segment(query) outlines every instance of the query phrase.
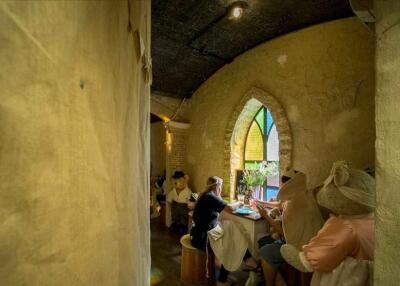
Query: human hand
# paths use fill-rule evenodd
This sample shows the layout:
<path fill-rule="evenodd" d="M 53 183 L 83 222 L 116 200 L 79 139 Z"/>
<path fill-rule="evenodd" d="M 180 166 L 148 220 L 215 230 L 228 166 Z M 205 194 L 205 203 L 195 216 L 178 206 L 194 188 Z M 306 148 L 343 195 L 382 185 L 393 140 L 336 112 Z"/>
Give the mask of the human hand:
<path fill-rule="evenodd" d="M 261 205 L 257 204 L 257 208 L 261 216 L 262 217 L 266 218 L 264 217 L 268 216 L 267 210 L 262 207 Z"/>
<path fill-rule="evenodd" d="M 280 214 L 280 209 L 278 208 L 274 208 L 269 212 L 269 216 L 274 219 L 280 216 L 281 212 Z"/>
<path fill-rule="evenodd" d="M 230 205 L 233 210 L 237 210 L 235 209 L 239 208 L 243 206 L 243 203 L 241 202 L 234 202 L 236 203 L 231 203 Z"/>
<path fill-rule="evenodd" d="M 189 201 L 187 205 L 188 205 L 188 209 L 190 210 L 194 210 L 195 206 L 195 202 L 193 202 Z"/>

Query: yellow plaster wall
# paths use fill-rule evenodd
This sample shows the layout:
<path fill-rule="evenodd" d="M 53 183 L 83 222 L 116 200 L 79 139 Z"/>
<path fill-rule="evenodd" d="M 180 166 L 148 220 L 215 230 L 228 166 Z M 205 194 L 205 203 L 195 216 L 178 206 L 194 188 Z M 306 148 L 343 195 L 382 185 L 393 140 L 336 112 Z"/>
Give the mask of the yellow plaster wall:
<path fill-rule="evenodd" d="M 129 14 L 128 1 L 0 1 L 0 284 L 6 286 L 148 286 L 150 269 L 149 214 L 142 209 L 149 202 L 149 86 L 144 84 L 137 39 L 132 32 L 138 29 L 142 34 L 146 50 L 150 50 L 150 1 L 131 0 Z M 130 17 L 132 31 L 127 28 Z"/>
<path fill-rule="evenodd" d="M 376 150 L 376 161 L 377 167 L 376 178 L 377 198 L 376 221 L 376 239 L 374 279 L 374 285 L 385 286 L 399 285 L 400 277 L 399 265 L 400 225 L 400 194 L 399 190 L 400 182 L 400 85 L 400 2 L 396 0 L 376 0 L 375 5 L 375 11 L 377 16 L 376 27 L 377 50 L 376 71 L 377 86 L 376 91 L 376 127 L 377 131 Z"/>
<path fill-rule="evenodd" d="M 192 187 L 197 191 L 203 190 L 206 178 L 211 175 L 224 176 L 224 160 L 230 156 L 224 153 L 225 131 L 234 108 L 250 88 L 257 87 L 274 96 L 280 103 L 285 111 L 291 127 L 293 144 L 293 167 L 309 176 L 309 186 L 314 186 L 320 183 L 328 174 L 333 161 L 343 159 L 352 161 L 354 166 L 360 168 L 374 165 L 374 145 L 375 135 L 374 112 L 374 35 L 356 18 L 348 18 L 318 25 L 289 34 L 267 42 L 247 52 L 219 70 L 196 91 L 186 112 L 191 124 L 189 132 L 187 150 L 188 171 L 192 179 Z"/>
<path fill-rule="evenodd" d="M 150 128 L 151 130 L 151 155 L 152 175 L 155 176 L 162 175 L 166 167 L 166 130 L 163 122 L 155 122 L 157 123 L 152 123 Z"/>

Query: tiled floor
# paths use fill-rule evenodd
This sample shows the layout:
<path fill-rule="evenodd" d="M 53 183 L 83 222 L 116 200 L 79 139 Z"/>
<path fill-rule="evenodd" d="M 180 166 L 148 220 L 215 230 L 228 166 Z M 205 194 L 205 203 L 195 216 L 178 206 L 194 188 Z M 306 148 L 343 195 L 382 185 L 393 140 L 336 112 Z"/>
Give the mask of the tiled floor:
<path fill-rule="evenodd" d="M 161 281 L 154 285 L 161 286 L 181 286 L 185 285 L 180 282 L 180 260 L 181 250 L 179 240 L 180 236 L 171 234 L 166 227 L 161 225 L 159 218 L 151 220 L 151 246 L 152 266 L 153 272 L 156 272 Z"/>

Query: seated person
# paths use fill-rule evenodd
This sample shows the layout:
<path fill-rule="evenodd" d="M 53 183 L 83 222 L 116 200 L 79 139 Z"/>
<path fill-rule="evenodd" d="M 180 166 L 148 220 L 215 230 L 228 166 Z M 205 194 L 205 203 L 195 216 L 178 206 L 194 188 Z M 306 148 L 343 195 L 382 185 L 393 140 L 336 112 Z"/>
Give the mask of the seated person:
<path fill-rule="evenodd" d="M 271 232 L 272 234 L 263 238 L 259 240 L 261 263 L 263 271 L 265 281 L 265 285 L 275 285 L 278 269 L 286 267 L 287 263 L 280 253 L 281 246 L 285 244 L 284 232 L 283 232 L 281 216 L 282 216 L 282 208 L 279 202 L 274 202 L 268 207 L 276 207 L 269 212 L 262 207 L 257 205 L 260 215 L 266 220 L 271 227 L 272 231 Z"/>
<path fill-rule="evenodd" d="M 169 192 L 166 198 L 167 203 L 170 204 L 172 221 L 170 228 L 171 231 L 181 234 L 187 233 L 188 223 L 188 211 L 189 213 L 188 203 L 191 197 L 192 192 L 187 185 L 189 177 L 182 171 L 175 171 L 172 177 L 173 183 L 174 188 Z"/>
<path fill-rule="evenodd" d="M 216 176 L 208 178 L 205 192 L 201 194 L 194 209 L 193 218 L 193 226 L 191 230 L 191 242 L 194 247 L 199 249 L 205 251 L 207 247 L 207 232 L 217 226 L 218 222 L 219 213 L 223 212 L 232 213 L 240 205 L 238 204 L 228 205 L 220 196 L 222 188 L 222 179 Z M 229 271 L 225 269 L 223 265 L 221 265 L 220 273 L 217 279 L 217 285 L 229 285 L 228 278 Z M 246 265 L 254 268 L 258 266 L 255 261 L 251 257 L 250 253 L 247 251 L 244 258 Z"/>
<path fill-rule="evenodd" d="M 156 192 L 157 202 L 162 203 L 160 202 L 165 202 L 165 181 L 165 175 L 161 176 L 159 176 L 155 182 L 154 185 L 156 189 L 157 193 Z"/>
<path fill-rule="evenodd" d="M 280 249 L 285 243 L 285 239 L 282 224 L 283 207 L 280 201 L 270 201 L 263 204 L 272 209 L 269 213 L 261 204 L 257 205 L 260 215 L 267 221 L 271 228 L 271 235 L 265 237 L 259 240 L 259 244 L 262 267 L 265 281 L 265 285 L 274 286 L 276 282 L 276 278 L 279 270 L 287 266 L 287 263 L 281 254 Z M 291 176 L 283 175 L 280 182 L 283 184 L 287 182 L 291 179 Z"/>
<path fill-rule="evenodd" d="M 166 197 L 165 192 L 166 173 L 165 169 L 163 175 L 157 177 L 157 178 L 154 184 L 156 189 L 156 196 L 158 203 L 165 202 Z"/>

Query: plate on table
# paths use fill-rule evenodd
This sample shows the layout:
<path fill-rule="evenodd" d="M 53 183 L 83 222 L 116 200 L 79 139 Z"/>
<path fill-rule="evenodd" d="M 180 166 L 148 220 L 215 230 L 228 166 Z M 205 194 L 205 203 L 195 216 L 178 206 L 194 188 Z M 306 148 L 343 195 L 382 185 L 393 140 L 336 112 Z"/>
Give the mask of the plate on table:
<path fill-rule="evenodd" d="M 251 214 L 255 212 L 253 209 L 246 207 L 242 207 L 237 209 L 233 212 L 236 214 L 241 215 L 247 215 Z"/>

